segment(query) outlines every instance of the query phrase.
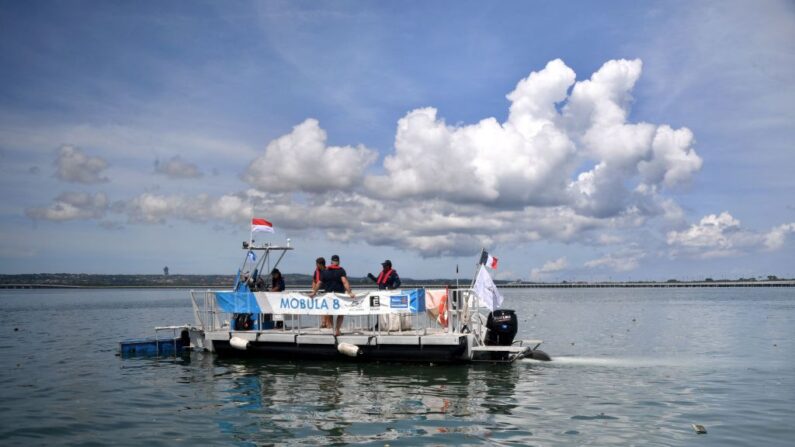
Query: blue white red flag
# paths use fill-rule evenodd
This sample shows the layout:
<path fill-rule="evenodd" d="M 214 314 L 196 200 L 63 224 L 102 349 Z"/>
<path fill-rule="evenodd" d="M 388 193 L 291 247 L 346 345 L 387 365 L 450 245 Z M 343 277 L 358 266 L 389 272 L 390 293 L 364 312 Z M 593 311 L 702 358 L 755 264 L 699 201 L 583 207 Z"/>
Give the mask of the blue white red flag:
<path fill-rule="evenodd" d="M 479 264 L 487 266 L 492 269 L 497 269 L 498 262 L 498 258 L 494 257 L 484 250 L 481 252 L 481 256 Z"/>

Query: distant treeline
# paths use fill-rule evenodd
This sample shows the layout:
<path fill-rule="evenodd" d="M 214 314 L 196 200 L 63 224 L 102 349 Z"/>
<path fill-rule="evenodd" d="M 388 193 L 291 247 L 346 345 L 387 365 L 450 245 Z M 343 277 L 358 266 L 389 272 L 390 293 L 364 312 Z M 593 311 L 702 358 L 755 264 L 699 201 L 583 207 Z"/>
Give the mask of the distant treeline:
<path fill-rule="evenodd" d="M 235 275 L 121 275 L 93 274 L 42 273 L 32 274 L 0 275 L 0 288 L 27 287 L 136 287 L 231 288 L 235 280 Z M 590 282 L 583 281 L 533 282 L 494 280 L 502 287 L 640 287 L 665 285 L 675 287 L 732 285 L 737 284 L 765 286 L 793 286 L 794 281 L 770 275 L 767 279 L 741 278 L 735 280 L 706 278 L 700 281 L 681 281 L 674 279 L 663 281 L 636 281 L 626 282 L 622 281 Z M 456 285 L 456 279 L 427 279 L 417 280 L 410 278 L 401 278 L 403 287 L 419 286 L 435 286 Z M 288 288 L 308 288 L 311 284 L 311 275 L 303 274 L 284 274 L 286 284 Z M 374 286 L 373 282 L 365 277 L 350 277 L 349 280 L 354 287 Z M 463 286 L 468 286 L 471 280 L 467 278 L 459 278 L 459 283 Z"/>
<path fill-rule="evenodd" d="M 221 287 L 230 288 L 234 285 L 235 275 L 128 275 L 86 274 L 42 273 L 33 274 L 0 275 L 0 285 L 15 285 L 89 287 Z M 285 281 L 288 287 L 307 286 L 311 285 L 311 275 L 303 274 L 284 274 Z M 439 279 L 416 281 L 410 278 L 402 278 L 403 285 L 420 284 L 455 284 L 455 280 Z M 372 281 L 365 277 L 349 277 L 351 285 L 373 285 Z M 468 279 L 459 281 L 463 284 L 468 284 Z"/>

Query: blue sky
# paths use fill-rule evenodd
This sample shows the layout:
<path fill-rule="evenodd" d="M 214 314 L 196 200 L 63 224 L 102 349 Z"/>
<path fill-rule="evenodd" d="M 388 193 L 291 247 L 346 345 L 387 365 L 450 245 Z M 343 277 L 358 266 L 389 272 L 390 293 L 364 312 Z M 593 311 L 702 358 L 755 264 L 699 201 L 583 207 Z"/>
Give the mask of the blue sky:
<path fill-rule="evenodd" d="M 311 272 L 313 258 L 338 253 L 352 276 L 362 276 L 389 257 L 403 277 L 453 277 L 456 263 L 468 274 L 482 246 L 501 258 L 498 278 L 546 280 L 647 279 L 795 275 L 795 125 L 795 9 L 791 2 L 439 2 L 239 2 L 222 4 L 193 2 L 0 2 L 0 230 L 0 273 L 42 272 L 157 273 L 167 264 L 173 273 L 225 273 L 236 269 L 251 214 L 274 221 L 274 243 L 289 237 L 298 249 L 284 262 L 284 272 Z"/>

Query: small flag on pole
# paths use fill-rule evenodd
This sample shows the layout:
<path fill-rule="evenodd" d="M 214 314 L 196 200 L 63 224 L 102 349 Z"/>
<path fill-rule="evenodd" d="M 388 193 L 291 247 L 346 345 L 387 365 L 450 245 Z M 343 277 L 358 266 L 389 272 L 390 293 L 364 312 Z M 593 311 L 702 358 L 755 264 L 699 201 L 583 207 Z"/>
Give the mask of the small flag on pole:
<path fill-rule="evenodd" d="M 251 233 L 258 232 L 267 232 L 274 233 L 273 224 L 265 219 L 261 218 L 253 218 L 251 225 Z"/>
<path fill-rule="evenodd" d="M 480 264 L 485 265 L 492 269 L 497 269 L 498 262 L 498 258 L 494 257 L 484 250 L 481 254 Z"/>

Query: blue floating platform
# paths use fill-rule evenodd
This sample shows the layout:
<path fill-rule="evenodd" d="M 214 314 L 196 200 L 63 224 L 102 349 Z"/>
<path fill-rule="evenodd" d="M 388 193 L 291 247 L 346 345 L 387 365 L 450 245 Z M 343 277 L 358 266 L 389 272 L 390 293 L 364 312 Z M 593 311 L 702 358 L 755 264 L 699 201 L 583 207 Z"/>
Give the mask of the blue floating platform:
<path fill-rule="evenodd" d="M 176 356 L 182 354 L 188 346 L 182 338 L 177 337 L 175 338 L 151 338 L 131 339 L 120 342 L 120 355 L 123 357 L 135 357 L 139 356 L 144 357 Z"/>

